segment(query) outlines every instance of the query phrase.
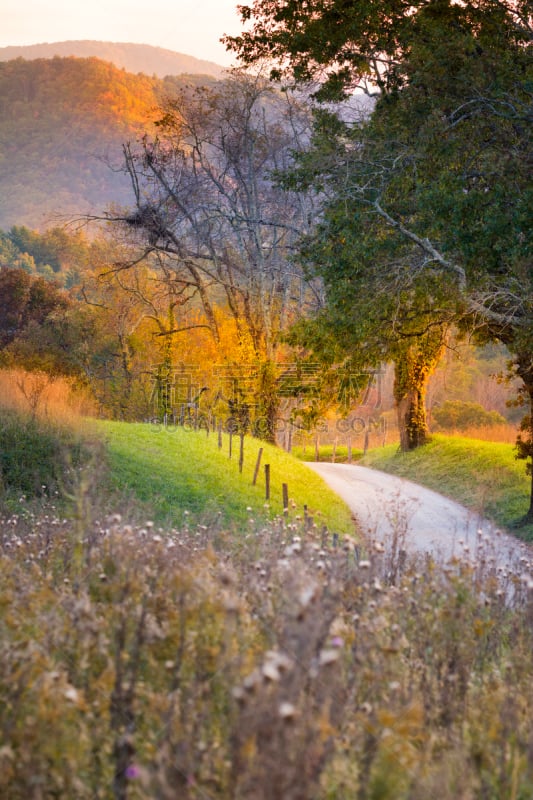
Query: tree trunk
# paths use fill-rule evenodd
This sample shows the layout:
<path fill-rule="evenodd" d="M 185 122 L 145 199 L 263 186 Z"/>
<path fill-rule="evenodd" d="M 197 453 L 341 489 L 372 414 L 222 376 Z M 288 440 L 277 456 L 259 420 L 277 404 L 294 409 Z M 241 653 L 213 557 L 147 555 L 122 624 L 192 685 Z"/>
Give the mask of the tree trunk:
<path fill-rule="evenodd" d="M 272 360 L 268 359 L 261 366 L 260 370 L 258 391 L 259 403 L 259 415 L 261 422 L 257 432 L 260 437 L 270 443 L 276 444 L 276 431 L 278 419 L 279 403 L 278 389 L 276 378 L 275 365 Z"/>
<path fill-rule="evenodd" d="M 531 476 L 529 508 L 525 516 L 520 520 L 520 524 L 533 524 L 533 360 L 529 352 L 518 354 L 516 361 L 516 372 L 522 380 L 524 385 L 520 392 L 526 399 L 528 406 L 528 412 L 522 421 L 516 443 L 517 457 L 526 460 L 526 472 Z"/>
<path fill-rule="evenodd" d="M 427 426 L 425 403 L 425 386 L 413 386 L 402 391 L 401 397 L 397 399 L 396 406 L 400 438 L 400 447 L 402 451 L 412 450 L 426 443 L 429 439 L 429 430 Z"/>
<path fill-rule="evenodd" d="M 395 398 L 400 438 L 400 446 L 402 451 L 412 450 L 428 442 L 429 438 L 425 404 L 428 381 L 440 358 L 444 347 L 445 330 L 437 329 L 412 344 L 404 345 L 395 360 L 394 398 Z"/>

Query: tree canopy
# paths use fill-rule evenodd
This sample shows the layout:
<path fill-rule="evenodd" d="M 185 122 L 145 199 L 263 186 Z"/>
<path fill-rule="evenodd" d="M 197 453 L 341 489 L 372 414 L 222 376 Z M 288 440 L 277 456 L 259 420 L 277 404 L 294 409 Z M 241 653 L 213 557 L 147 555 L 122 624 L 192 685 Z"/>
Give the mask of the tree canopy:
<path fill-rule="evenodd" d="M 304 249 L 306 261 L 326 282 L 328 302 L 323 318 L 348 346 L 359 347 L 367 340 L 387 345 L 389 356 L 398 357 L 397 346 L 404 342 L 403 369 L 407 365 L 405 345 L 419 327 L 419 334 L 448 322 L 508 345 L 530 401 L 533 397 L 533 281 L 529 224 L 532 215 L 531 165 L 532 73 L 531 50 L 532 30 L 530 6 L 524 2 L 481 1 L 458 3 L 443 0 L 427 2 L 327 3 L 260 0 L 241 9 L 242 19 L 251 23 L 251 30 L 227 41 L 245 63 L 274 58 L 274 76 L 288 75 L 297 82 L 316 83 L 318 99 L 339 100 L 357 88 L 377 95 L 376 107 L 368 120 L 350 120 L 346 113 L 318 112 L 313 147 L 302 163 L 296 179 L 327 192 L 323 223 Z"/>

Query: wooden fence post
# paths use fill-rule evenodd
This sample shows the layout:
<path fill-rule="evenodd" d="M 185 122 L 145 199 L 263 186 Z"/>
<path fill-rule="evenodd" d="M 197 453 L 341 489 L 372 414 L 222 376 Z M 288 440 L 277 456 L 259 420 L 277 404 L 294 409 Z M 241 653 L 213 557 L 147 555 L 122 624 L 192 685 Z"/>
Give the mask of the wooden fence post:
<path fill-rule="evenodd" d="M 265 497 L 267 501 L 270 499 L 270 464 L 265 464 L 264 468 L 265 474 Z"/>
<path fill-rule="evenodd" d="M 287 482 L 282 484 L 283 507 L 283 513 L 285 517 L 287 517 L 289 508 L 288 507 L 289 503 L 288 490 L 288 486 Z"/>
<path fill-rule="evenodd" d="M 239 472 L 242 473 L 244 457 L 244 433 L 240 432 L 240 439 L 239 460 Z"/>
<path fill-rule="evenodd" d="M 263 447 L 259 448 L 259 449 L 253 476 L 252 485 L 256 486 L 256 483 L 260 466 L 263 451 Z"/>

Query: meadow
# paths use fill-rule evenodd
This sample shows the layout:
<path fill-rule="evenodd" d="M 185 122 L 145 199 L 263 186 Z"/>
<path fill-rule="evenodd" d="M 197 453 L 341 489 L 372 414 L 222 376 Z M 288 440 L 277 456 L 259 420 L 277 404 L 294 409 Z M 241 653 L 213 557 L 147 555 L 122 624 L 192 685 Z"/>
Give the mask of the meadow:
<path fill-rule="evenodd" d="M 533 695 L 533 562 L 524 556 L 511 570 L 498 570 L 488 544 L 478 547 L 476 561 L 442 563 L 401 554 L 393 542 L 382 544 L 341 529 L 340 516 L 332 526 L 317 516 L 322 489 L 298 495 L 300 465 L 281 452 L 277 469 L 288 478 L 292 503 L 264 508 L 262 486 L 256 487 L 259 512 L 232 513 L 224 497 L 250 485 L 255 453 L 243 470 L 211 433 L 155 430 L 148 426 L 98 422 L 95 427 L 57 426 L 50 407 L 42 417 L 11 409 L 2 413 L 2 457 L 8 450 L 8 431 L 33 437 L 33 460 L 10 474 L 4 459 L 0 522 L 0 795 L 13 800 L 141 800 L 185 798 L 189 800 L 424 800 L 437 793 L 442 800 L 529 800 L 533 795 Z M 204 475 L 200 453 L 207 453 L 211 469 L 203 483 L 204 498 L 217 498 L 224 515 L 213 504 L 202 518 L 201 494 L 192 496 L 185 475 Z M 23 492 L 8 484 L 8 474 L 34 478 L 38 460 L 45 471 Z M 304 501 L 316 514 L 312 522 L 301 514 Z M 53 442 L 55 458 L 45 461 Z M 47 435 L 42 451 L 34 446 Z M 255 496 L 242 494 L 247 505 Z"/>

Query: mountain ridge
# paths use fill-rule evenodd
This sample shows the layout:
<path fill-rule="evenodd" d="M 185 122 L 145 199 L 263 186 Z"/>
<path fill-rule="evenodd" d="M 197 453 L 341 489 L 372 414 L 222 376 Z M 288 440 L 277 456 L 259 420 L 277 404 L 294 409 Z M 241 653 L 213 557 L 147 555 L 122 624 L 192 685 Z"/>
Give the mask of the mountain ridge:
<path fill-rule="evenodd" d="M 162 78 L 173 75 L 192 74 L 204 74 L 218 79 L 223 76 L 225 68 L 213 62 L 156 46 L 126 42 L 108 42 L 96 40 L 68 40 L 60 42 L 46 42 L 29 45 L 13 45 L 0 47 L 0 63 L 20 58 L 27 60 L 33 60 L 58 56 L 62 58 L 72 56 L 80 58 L 94 57 L 113 63 L 116 67 L 130 72 L 156 76 Z"/>
<path fill-rule="evenodd" d="M 160 114 L 159 104 L 163 98 L 173 96 L 183 87 L 215 83 L 216 79 L 206 74 L 169 76 L 163 79 L 140 72 L 135 74 L 94 56 L 85 58 L 59 57 L 25 60 L 21 58 L 0 62 L 0 229 L 7 229 L 15 224 L 43 230 L 59 218 L 100 213 L 110 205 L 127 206 L 131 201 L 131 186 L 128 176 L 120 169 L 123 162 L 122 146 L 154 131 L 152 124 Z"/>

